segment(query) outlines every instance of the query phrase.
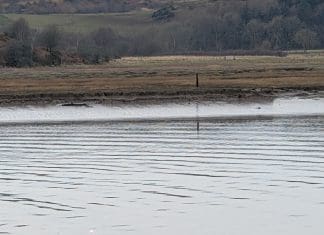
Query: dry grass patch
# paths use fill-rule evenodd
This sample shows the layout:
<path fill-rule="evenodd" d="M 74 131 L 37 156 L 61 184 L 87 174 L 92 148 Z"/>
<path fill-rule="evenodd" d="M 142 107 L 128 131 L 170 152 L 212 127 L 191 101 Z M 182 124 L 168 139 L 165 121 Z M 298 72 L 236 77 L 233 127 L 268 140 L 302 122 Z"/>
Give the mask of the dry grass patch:
<path fill-rule="evenodd" d="M 59 94 L 63 93 L 84 94 L 92 94 L 96 92 L 117 93 L 121 91 L 124 95 L 128 93 L 157 91 L 161 94 L 170 91 L 190 91 L 195 88 L 195 74 L 199 72 L 201 89 L 236 88 L 301 88 L 305 87 L 316 88 L 324 88 L 324 55 L 320 56 L 315 52 L 311 54 L 293 54 L 286 57 L 254 56 L 243 56 L 229 57 L 197 56 L 170 56 L 148 57 L 127 57 L 102 65 L 76 65 L 57 67 L 45 67 L 16 69 L 4 68 L 0 76 L 0 94 L 22 95 L 27 94 Z"/>

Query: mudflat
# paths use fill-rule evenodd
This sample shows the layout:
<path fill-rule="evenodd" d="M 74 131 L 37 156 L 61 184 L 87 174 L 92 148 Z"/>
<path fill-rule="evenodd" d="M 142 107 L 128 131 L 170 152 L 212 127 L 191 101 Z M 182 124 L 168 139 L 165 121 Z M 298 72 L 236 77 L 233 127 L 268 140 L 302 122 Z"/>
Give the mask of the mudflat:
<path fill-rule="evenodd" d="M 300 52 L 289 53 L 287 57 L 259 56 L 171 56 L 149 57 L 130 57 L 114 60 L 109 63 L 101 65 L 66 65 L 59 67 L 13 68 L 2 68 L 0 76 L 0 105 L 48 104 L 83 102 L 101 103 L 120 102 L 150 102 L 168 100 L 200 100 L 227 99 L 231 98 L 240 99 L 258 97 L 268 97 L 277 96 L 285 92 L 324 91 L 324 51 L 311 51 L 306 53 Z M 199 88 L 196 87 L 196 73 L 199 78 Z"/>

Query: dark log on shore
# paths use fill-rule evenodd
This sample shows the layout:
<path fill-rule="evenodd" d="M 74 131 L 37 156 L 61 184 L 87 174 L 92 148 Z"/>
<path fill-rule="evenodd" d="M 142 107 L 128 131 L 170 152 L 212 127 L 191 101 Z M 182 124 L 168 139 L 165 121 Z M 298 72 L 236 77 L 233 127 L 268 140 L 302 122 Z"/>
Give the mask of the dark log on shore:
<path fill-rule="evenodd" d="M 84 103 L 64 103 L 66 104 L 62 104 L 62 106 L 67 107 L 90 107 L 88 104 Z"/>

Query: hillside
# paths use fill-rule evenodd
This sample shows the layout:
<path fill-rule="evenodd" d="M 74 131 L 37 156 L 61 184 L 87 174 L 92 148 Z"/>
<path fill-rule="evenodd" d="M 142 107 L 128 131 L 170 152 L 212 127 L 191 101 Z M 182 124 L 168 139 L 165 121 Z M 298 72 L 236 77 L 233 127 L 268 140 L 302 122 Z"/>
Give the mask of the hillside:
<path fill-rule="evenodd" d="M 84 33 L 88 33 L 100 28 L 109 27 L 116 30 L 120 33 L 130 30 L 135 27 L 138 28 L 144 28 L 148 26 L 152 23 L 151 15 L 153 11 L 145 11 L 140 10 L 123 13 L 113 13 L 91 14 L 52 14 L 48 15 L 40 14 L 8 14 L 2 15 L 3 26 L 9 23 L 7 22 L 12 22 L 22 17 L 26 19 L 29 23 L 32 28 L 41 29 L 51 24 L 55 24 L 61 29 L 67 32 Z M 1 17 L 0 20 L 1 23 Z"/>
<path fill-rule="evenodd" d="M 125 12 L 142 8 L 156 9 L 170 2 L 170 0 L 103 0 L 0 0 L 0 7 L 3 13 L 20 13 L 37 14 L 60 13 L 96 13 L 119 12 Z M 176 3 L 181 2 L 192 2 L 192 0 L 177 0 L 172 2 Z"/>
<path fill-rule="evenodd" d="M 87 13 L 25 14 L 2 14 L 0 18 L 0 31 L 12 39 L 3 52 L 4 64 L 8 66 L 18 65 L 23 66 L 28 61 L 27 65 L 38 64 L 33 55 L 40 53 L 30 50 L 37 48 L 50 50 L 48 45 L 53 33 L 57 40 L 52 57 L 64 63 L 66 57 L 78 58 L 87 63 L 98 63 L 125 56 L 133 56 L 206 54 L 211 55 L 285 55 L 282 51 L 320 49 L 324 48 L 324 4 L 322 0 L 249 0 L 245 1 L 227 0 L 175 1 L 171 4 L 152 9 L 142 7 L 147 1 L 123 2 L 130 8 L 124 12 Z M 67 0 L 50 4 L 64 5 L 69 2 Z M 74 0 L 73 6 L 81 1 Z M 104 2 L 112 5 L 113 0 Z M 26 49 L 25 54 L 20 51 Z M 97 0 L 99 4 L 103 0 Z M 153 0 L 150 4 L 154 4 Z"/>
<path fill-rule="evenodd" d="M 120 34 L 128 33 L 134 31 L 143 31 L 156 26 L 164 27 L 178 21 L 182 21 L 187 18 L 186 14 L 203 9 L 208 9 L 207 5 L 213 5 L 212 1 L 206 0 L 178 0 L 172 1 L 173 11 L 176 17 L 169 21 L 162 21 L 167 24 L 160 25 L 161 21 L 157 21 L 152 18 L 153 13 L 169 5 L 170 0 L 133 0 L 123 1 L 128 6 L 120 12 L 102 8 L 97 11 L 89 5 L 83 4 L 84 11 L 74 9 L 72 12 L 61 7 L 71 1 L 63 0 L 48 0 L 46 4 L 53 4 L 61 8 L 51 8 L 52 12 L 48 14 L 41 14 L 31 8 L 25 8 L 21 11 L 7 8 L 0 16 L 0 30 L 16 20 L 20 18 L 26 19 L 32 28 L 41 29 L 49 25 L 54 24 L 64 31 L 78 33 L 87 33 L 95 31 L 96 29 L 110 27 Z M 18 5 L 29 6 L 30 2 L 34 2 L 34 6 L 40 6 L 41 2 L 24 0 L 16 1 L 0 0 L 5 6 L 14 5 L 17 7 Z M 92 2 L 103 3 L 108 1 L 102 0 L 90 1 Z M 73 1 L 73 5 L 77 7 L 77 3 L 82 1 Z"/>

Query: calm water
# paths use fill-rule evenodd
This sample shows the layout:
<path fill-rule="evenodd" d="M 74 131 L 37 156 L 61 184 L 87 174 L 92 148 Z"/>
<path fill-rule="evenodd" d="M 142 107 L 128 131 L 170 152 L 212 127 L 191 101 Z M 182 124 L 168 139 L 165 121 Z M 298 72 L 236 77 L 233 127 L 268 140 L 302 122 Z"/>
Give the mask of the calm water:
<path fill-rule="evenodd" d="M 52 106 L 44 107 L 0 108 L 0 234 L 39 235 L 137 234 L 141 235 L 162 234 L 227 234 L 231 235 L 242 234 L 322 235 L 324 230 L 323 220 L 324 216 L 324 98 L 318 96 L 301 98 L 282 98 L 260 103 L 204 103 L 198 104 L 192 103 L 146 106 L 112 106 L 72 107 Z M 142 118 L 156 121 L 128 121 Z M 200 118 L 199 129 L 197 122 Z"/>
<path fill-rule="evenodd" d="M 257 116 L 262 117 L 305 116 L 324 115 L 324 91 L 323 94 L 307 95 L 304 97 L 284 97 L 272 100 L 268 98 L 258 102 L 247 102 L 239 103 L 235 102 L 231 103 L 225 102 L 201 102 L 199 103 L 191 102 L 148 105 L 124 105 L 120 106 L 114 105 L 92 105 L 88 107 L 63 107 L 62 105 L 39 107 L 32 106 L 18 107 L 0 107 L 0 124 L 17 123 L 30 123 L 77 122 L 85 121 L 90 122 L 98 121 L 143 120 L 151 120 L 182 119 L 205 118 L 248 118 Z"/>
<path fill-rule="evenodd" d="M 201 120 L 199 133 L 196 121 L 175 121 L 127 122 L 41 125 L 35 124 L 0 126 L 0 234 L 37 235 L 140 234 L 138 235 L 164 234 L 243 234 L 322 235 L 324 230 L 324 116 L 311 116 L 307 117 L 295 117 L 236 120 Z"/>

